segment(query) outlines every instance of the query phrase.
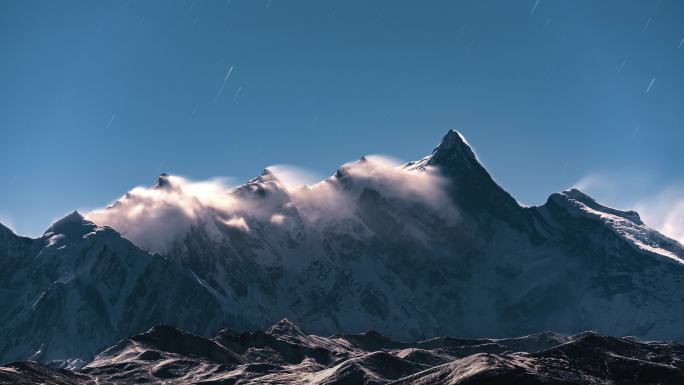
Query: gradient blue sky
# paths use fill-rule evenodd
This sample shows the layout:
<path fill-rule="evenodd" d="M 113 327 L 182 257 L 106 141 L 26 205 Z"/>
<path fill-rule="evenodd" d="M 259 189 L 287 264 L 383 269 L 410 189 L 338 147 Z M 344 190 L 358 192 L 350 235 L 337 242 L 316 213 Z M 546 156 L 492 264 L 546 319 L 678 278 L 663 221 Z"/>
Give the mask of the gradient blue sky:
<path fill-rule="evenodd" d="M 38 235 L 55 219 L 71 210 L 102 207 L 136 185 L 149 185 L 161 171 L 202 179 L 215 176 L 230 176 L 242 182 L 272 164 L 294 164 L 326 177 L 342 163 L 372 152 L 411 161 L 429 153 L 449 127 L 462 131 L 493 176 L 520 201 L 529 204 L 543 203 L 549 194 L 579 183 L 613 205 L 628 206 L 674 190 L 669 199 L 677 199 L 684 173 L 684 1 L 557 1 L 313 1 L 258 0 L 208 1 L 47 1 L 3 0 L 0 7 L 0 219 L 20 234 Z"/>

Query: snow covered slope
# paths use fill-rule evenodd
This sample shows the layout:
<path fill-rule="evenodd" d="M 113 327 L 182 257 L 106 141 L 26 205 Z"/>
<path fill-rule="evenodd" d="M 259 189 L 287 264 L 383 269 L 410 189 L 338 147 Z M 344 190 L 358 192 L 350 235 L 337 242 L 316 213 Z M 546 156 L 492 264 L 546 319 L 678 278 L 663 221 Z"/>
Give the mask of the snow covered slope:
<path fill-rule="evenodd" d="M 3 310 L 0 314 L 0 356 L 4 360 L 27 358 L 43 361 L 59 360 L 68 365 L 78 365 L 77 358 L 87 358 L 115 340 L 148 328 L 152 323 L 169 322 L 200 332 L 207 332 L 217 327 L 222 316 L 221 305 L 191 272 L 159 256 L 143 252 L 110 228 L 96 226 L 75 212 L 54 223 L 41 238 L 30 240 L 5 232 L 0 256 L 3 278 L 0 282 L 0 299 Z"/>
<path fill-rule="evenodd" d="M 163 174 L 151 189 L 136 188 L 109 207 L 86 216 L 101 227 L 75 214 L 63 218 L 37 240 L 21 238 L 0 227 L 0 300 L 10 311 L 0 314 L 0 361 L 34 357 L 41 360 L 86 359 L 123 336 L 139 333 L 161 321 L 204 336 L 222 326 L 239 330 L 263 328 L 286 316 L 316 334 L 355 333 L 373 329 L 393 338 L 415 340 L 444 335 L 467 337 L 502 337 L 550 330 L 571 334 L 594 329 L 604 334 L 684 341 L 684 250 L 680 244 L 647 227 L 636 213 L 606 208 L 576 189 L 554 194 L 540 207 L 522 207 L 489 176 L 461 135 L 450 130 L 430 156 L 397 168 L 370 156 L 340 167 L 333 176 L 317 184 L 289 190 L 271 170 L 236 188 L 219 192 Z"/>

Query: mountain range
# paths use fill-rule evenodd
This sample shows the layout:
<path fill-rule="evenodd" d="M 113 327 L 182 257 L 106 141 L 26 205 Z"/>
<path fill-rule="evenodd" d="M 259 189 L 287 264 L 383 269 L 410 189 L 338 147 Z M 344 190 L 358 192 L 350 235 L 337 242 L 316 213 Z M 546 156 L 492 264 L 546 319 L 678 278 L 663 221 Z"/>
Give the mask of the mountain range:
<path fill-rule="evenodd" d="M 642 339 L 684 341 L 684 246 L 645 225 L 636 212 L 607 208 L 577 189 L 552 194 L 542 206 L 523 207 L 493 180 L 459 132 L 449 131 L 429 156 L 397 167 L 370 156 L 342 166 L 331 177 L 314 185 L 290 189 L 270 170 L 243 185 L 209 194 L 175 176 L 162 174 L 152 187 L 133 190 L 106 208 L 84 216 L 76 211 L 59 220 L 36 239 L 21 237 L 0 224 L 0 362 L 30 360 L 68 368 L 88 367 L 73 375 L 88 376 L 111 357 L 124 353 L 135 338 L 154 338 L 155 333 L 182 333 L 162 328 L 147 330 L 161 323 L 185 330 L 203 340 L 224 328 L 242 331 L 263 329 L 285 317 L 317 335 L 350 334 L 374 330 L 398 341 L 417 341 L 447 335 L 462 338 L 502 338 L 548 331 L 572 335 L 588 330 L 615 336 L 633 336 Z M 533 365 L 532 359 L 481 355 L 474 358 L 507 368 Z M 428 369 L 426 363 L 400 362 L 380 354 L 373 358 L 397 367 L 406 376 Z M 247 362 L 230 347 L 216 362 L 227 365 Z M 442 370 L 464 370 L 457 364 L 447 369 L 436 364 L 447 362 L 427 357 Z M 608 344 L 631 343 L 627 340 L 606 340 Z"/>
<path fill-rule="evenodd" d="M 681 384 L 684 380 L 684 347 L 675 343 L 642 342 L 631 338 L 613 338 L 590 332 L 569 336 L 546 332 L 516 338 L 496 339 L 462 339 L 441 337 L 417 342 L 397 342 L 375 331 L 358 334 L 338 334 L 328 337 L 307 334 L 286 318 L 264 331 L 238 332 L 223 328 L 211 338 L 205 338 L 165 325 L 158 325 L 143 333 L 122 340 L 98 354 L 82 368 L 69 370 L 56 368 L 33 362 L 17 362 L 0 366 L 0 384 L 25 385 L 39 384 L 50 385 L 123 384 L 158 383 L 169 384 L 288 384 L 333 385 L 355 384 L 376 385 L 384 384 L 479 385 L 507 383 L 524 385 L 649 384 Z"/>

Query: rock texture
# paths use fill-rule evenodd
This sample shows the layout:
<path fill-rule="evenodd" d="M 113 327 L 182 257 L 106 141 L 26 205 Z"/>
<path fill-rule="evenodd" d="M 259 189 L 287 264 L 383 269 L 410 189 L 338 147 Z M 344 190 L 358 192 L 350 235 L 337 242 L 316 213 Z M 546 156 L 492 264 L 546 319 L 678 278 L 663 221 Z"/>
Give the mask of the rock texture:
<path fill-rule="evenodd" d="M 157 326 L 144 333 L 123 340 L 99 354 L 83 368 L 75 370 L 57 369 L 33 362 L 18 362 L 0 366 L 0 384 L 35 384 L 58 385 L 163 383 L 168 384 L 405 384 L 467 384 L 471 385 L 503 383 L 526 384 L 681 384 L 684 379 L 684 347 L 674 343 L 642 342 L 632 339 L 606 337 L 591 331 L 572 336 L 544 333 L 509 339 L 471 339 L 438 338 L 412 343 L 394 341 L 376 332 L 326 337 L 306 334 L 288 320 L 282 320 L 268 330 L 240 333 L 225 329 L 209 340 L 168 326 Z"/>

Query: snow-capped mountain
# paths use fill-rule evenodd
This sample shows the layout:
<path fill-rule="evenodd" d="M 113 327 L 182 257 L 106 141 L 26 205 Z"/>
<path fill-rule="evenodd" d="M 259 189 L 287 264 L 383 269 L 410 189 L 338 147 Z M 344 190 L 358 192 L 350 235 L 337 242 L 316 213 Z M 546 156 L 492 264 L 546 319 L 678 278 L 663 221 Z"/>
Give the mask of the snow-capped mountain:
<path fill-rule="evenodd" d="M 78 358 L 86 358 L 110 342 L 145 329 L 149 325 L 163 322 L 184 325 L 190 329 L 210 331 L 221 324 L 220 303 L 197 279 L 192 272 L 182 268 L 162 257 L 142 251 L 112 229 L 94 225 L 75 212 L 53 224 L 42 237 L 34 240 L 16 236 L 6 229 L 2 235 L 0 297 L 3 310 L 0 314 L 0 355 L 3 361 L 22 358 L 44 361 L 58 360 L 68 364 L 78 365 Z"/>
<path fill-rule="evenodd" d="M 124 336 L 140 333 L 161 321 L 204 336 L 224 326 L 239 330 L 265 327 L 286 316 L 315 334 L 355 333 L 373 329 L 393 338 L 416 340 L 442 335 L 465 337 L 503 337 L 549 330 L 571 334 L 591 329 L 606 334 L 684 341 L 684 247 L 647 227 L 636 213 L 606 208 L 576 189 L 554 194 L 540 207 L 522 207 L 490 177 L 460 134 L 450 130 L 430 156 L 396 168 L 370 156 L 340 167 L 332 177 L 314 185 L 289 190 L 270 170 L 238 187 L 221 192 L 186 183 L 180 178 L 163 174 L 150 189 L 135 189 L 109 207 L 83 217 L 73 213 L 56 223 L 36 240 L 16 236 L 6 228 L 0 228 L 0 299 L 9 311 L 0 315 L 0 361 L 30 358 L 45 360 L 85 359 Z"/>

